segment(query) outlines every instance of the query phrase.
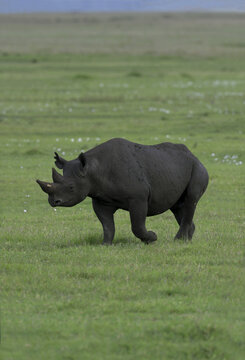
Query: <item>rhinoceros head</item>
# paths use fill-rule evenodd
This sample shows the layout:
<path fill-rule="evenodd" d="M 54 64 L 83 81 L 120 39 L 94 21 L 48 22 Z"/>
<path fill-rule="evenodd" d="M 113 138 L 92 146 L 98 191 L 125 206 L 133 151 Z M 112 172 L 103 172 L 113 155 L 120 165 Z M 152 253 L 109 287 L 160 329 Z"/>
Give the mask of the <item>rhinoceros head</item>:
<path fill-rule="evenodd" d="M 56 152 L 55 155 L 55 163 L 58 168 L 63 169 L 63 176 L 57 172 L 53 167 L 52 174 L 53 182 L 46 182 L 39 180 L 35 180 L 40 186 L 43 191 L 49 195 L 48 200 L 52 207 L 61 206 L 69 207 L 77 204 L 85 199 L 89 192 L 89 181 L 87 176 L 86 165 L 86 161 L 84 155 L 82 154 L 76 159 L 71 161 L 67 161 L 59 156 Z"/>

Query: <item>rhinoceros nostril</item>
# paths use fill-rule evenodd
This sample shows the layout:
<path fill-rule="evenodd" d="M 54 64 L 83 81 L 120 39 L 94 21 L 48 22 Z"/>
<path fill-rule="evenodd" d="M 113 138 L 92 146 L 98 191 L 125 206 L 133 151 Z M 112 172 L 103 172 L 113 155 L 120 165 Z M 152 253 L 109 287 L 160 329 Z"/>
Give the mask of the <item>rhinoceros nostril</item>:
<path fill-rule="evenodd" d="M 61 204 L 61 200 L 54 200 L 54 204 L 55 206 L 59 206 Z"/>

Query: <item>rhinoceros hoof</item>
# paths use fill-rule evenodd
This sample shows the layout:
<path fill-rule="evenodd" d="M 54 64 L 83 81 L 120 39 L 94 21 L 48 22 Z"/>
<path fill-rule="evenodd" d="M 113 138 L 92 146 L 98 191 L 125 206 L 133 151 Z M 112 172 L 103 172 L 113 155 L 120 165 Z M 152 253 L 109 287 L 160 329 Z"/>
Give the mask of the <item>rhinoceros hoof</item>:
<path fill-rule="evenodd" d="M 112 241 L 105 241 L 105 239 L 102 243 L 103 246 L 111 246 L 112 245 Z"/>
<path fill-rule="evenodd" d="M 143 239 L 141 239 L 144 243 L 148 245 L 149 244 L 156 241 L 157 239 L 157 235 L 152 231 L 148 231 L 147 235 L 148 236 Z"/>

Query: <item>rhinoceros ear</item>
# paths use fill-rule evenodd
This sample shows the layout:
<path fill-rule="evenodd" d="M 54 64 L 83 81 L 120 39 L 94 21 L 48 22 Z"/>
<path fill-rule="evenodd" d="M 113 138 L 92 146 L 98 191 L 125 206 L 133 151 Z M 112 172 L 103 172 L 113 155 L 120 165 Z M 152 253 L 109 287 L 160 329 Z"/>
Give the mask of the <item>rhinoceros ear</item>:
<path fill-rule="evenodd" d="M 67 161 L 61 157 L 59 156 L 57 152 L 55 152 L 55 154 L 54 158 L 56 161 L 55 160 L 55 164 L 59 169 L 63 169 L 64 166 Z"/>
<path fill-rule="evenodd" d="M 86 158 L 84 154 L 85 153 L 81 153 L 78 158 L 81 164 L 81 173 L 83 176 L 86 175 L 86 165 L 87 163 Z"/>

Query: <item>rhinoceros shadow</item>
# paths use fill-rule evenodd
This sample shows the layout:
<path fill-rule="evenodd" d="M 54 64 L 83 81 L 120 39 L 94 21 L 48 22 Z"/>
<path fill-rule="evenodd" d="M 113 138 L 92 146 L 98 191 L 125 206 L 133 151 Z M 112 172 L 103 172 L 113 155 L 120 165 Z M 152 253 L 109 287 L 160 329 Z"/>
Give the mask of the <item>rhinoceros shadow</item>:
<path fill-rule="evenodd" d="M 102 242 L 103 240 L 101 236 L 91 235 L 89 235 L 89 236 L 72 240 L 68 240 L 61 243 L 56 244 L 56 247 L 60 249 L 65 248 L 79 247 L 86 246 L 102 246 Z M 125 245 L 132 244 L 136 241 L 136 238 L 134 242 L 134 239 L 128 237 L 124 237 L 120 236 L 122 237 L 116 237 L 114 240 L 112 245 Z"/>
<path fill-rule="evenodd" d="M 112 246 L 123 245 L 135 244 L 140 243 L 137 238 L 126 236 L 118 236 L 120 237 L 115 237 L 112 243 Z M 94 245 L 92 246 L 98 245 L 102 245 L 103 240 L 101 236 L 97 236 L 91 235 L 92 236 L 87 236 L 87 237 L 79 241 L 80 246 L 87 245 Z"/>
<path fill-rule="evenodd" d="M 93 245 L 93 246 L 102 244 L 102 240 L 101 237 L 97 236 L 89 236 L 85 238 L 69 239 L 63 239 L 65 240 L 61 243 L 56 244 L 56 247 L 61 249 L 64 248 L 80 247 L 82 246 Z"/>

